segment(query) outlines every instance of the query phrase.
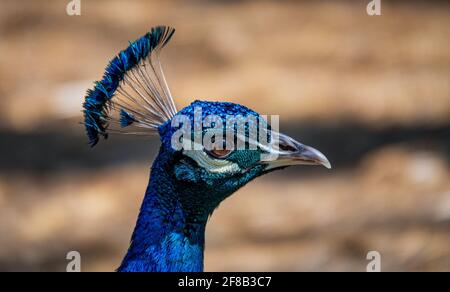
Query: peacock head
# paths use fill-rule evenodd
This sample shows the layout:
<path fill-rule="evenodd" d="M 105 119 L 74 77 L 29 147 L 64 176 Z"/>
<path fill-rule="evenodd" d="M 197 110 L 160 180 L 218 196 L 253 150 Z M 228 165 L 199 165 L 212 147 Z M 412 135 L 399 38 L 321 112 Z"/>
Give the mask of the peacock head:
<path fill-rule="evenodd" d="M 186 204 L 198 205 L 210 212 L 224 199 L 254 178 L 275 170 L 298 164 L 322 165 L 330 169 L 330 164 L 326 157 L 316 149 L 302 144 L 278 131 L 278 120 L 272 118 L 270 125 L 267 118 L 244 106 L 228 102 L 218 102 L 196 101 L 178 112 L 162 71 L 159 54 L 162 48 L 168 43 L 175 30 L 169 27 L 156 27 L 122 51 L 112 60 L 107 68 L 102 80 L 96 82 L 93 90 L 89 90 L 84 103 L 84 113 L 86 130 L 92 146 L 98 142 L 100 136 L 107 138 L 109 132 L 144 135 L 159 133 L 161 140 L 162 148 L 152 171 L 158 171 L 173 180 L 175 191 Z"/>
<path fill-rule="evenodd" d="M 307 164 L 312 165 L 322 165 L 330 169 L 330 163 L 322 153 L 291 138 L 278 132 L 278 116 L 271 116 L 272 124 L 267 123 L 267 118 L 244 106 L 228 102 L 196 101 L 181 110 L 170 120 L 159 127 L 159 131 L 163 151 L 174 157 L 171 161 L 173 176 L 184 190 L 179 192 L 184 194 L 195 195 L 197 200 L 208 202 L 213 208 L 225 198 L 253 179 L 264 174 L 293 165 Z"/>

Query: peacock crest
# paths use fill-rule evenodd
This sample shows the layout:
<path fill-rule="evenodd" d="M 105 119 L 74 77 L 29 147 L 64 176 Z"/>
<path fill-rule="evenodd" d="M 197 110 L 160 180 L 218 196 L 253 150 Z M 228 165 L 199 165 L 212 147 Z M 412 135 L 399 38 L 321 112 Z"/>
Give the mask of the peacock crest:
<path fill-rule="evenodd" d="M 83 106 L 84 122 L 90 145 L 95 146 L 98 142 L 100 136 L 107 138 L 109 133 L 116 133 L 140 135 L 150 135 L 156 133 L 159 126 L 174 116 L 177 112 L 174 102 L 163 72 L 160 57 L 161 50 L 170 40 L 175 31 L 172 27 L 158 26 L 134 42 L 130 42 L 129 46 L 110 61 L 101 80 L 96 82 L 93 89 L 88 90 Z"/>

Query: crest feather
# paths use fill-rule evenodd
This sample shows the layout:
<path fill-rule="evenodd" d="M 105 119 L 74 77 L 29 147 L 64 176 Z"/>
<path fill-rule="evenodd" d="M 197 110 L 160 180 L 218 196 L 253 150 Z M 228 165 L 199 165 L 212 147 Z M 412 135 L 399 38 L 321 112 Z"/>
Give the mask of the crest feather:
<path fill-rule="evenodd" d="M 172 27 L 160 26 L 153 28 L 145 35 L 133 42 L 124 50 L 111 60 L 105 71 L 102 80 L 96 82 L 93 89 L 88 90 L 83 104 L 84 122 L 90 145 L 97 145 L 100 135 L 106 139 L 109 133 L 116 133 L 150 135 L 156 133 L 159 126 L 174 116 L 177 111 L 163 72 L 160 60 L 160 51 L 170 40 L 175 31 Z"/>

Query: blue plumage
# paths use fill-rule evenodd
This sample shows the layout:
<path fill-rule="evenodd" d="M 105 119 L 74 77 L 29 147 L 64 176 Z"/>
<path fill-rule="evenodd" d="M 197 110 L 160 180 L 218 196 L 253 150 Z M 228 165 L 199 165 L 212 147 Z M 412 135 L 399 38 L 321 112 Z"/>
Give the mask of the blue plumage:
<path fill-rule="evenodd" d="M 151 51 L 155 49 L 159 45 L 163 47 L 172 37 L 174 30 L 170 28 L 160 26 L 151 29 L 151 31 L 130 44 L 126 49 L 122 51 L 114 58 L 110 62 L 101 81 L 97 81 L 93 90 L 88 90 L 85 100 L 83 105 L 86 129 L 90 145 L 95 146 L 98 142 L 98 136 L 101 135 L 107 137 L 106 129 L 108 128 L 107 115 L 109 103 L 116 92 L 116 91 L 128 72 L 132 69 L 148 56 Z"/>
<path fill-rule="evenodd" d="M 229 102 L 213 102 L 196 100 L 188 106 L 179 111 L 174 117 L 183 116 L 189 118 L 192 126 L 195 124 L 194 115 L 195 110 L 201 112 L 201 121 L 203 121 L 209 116 L 219 116 L 224 122 L 227 116 L 239 116 L 245 118 L 249 116 L 255 117 L 256 124 L 260 119 L 260 115 L 256 112 L 242 105 Z M 172 127 L 170 119 L 158 128 L 158 131 L 161 138 L 161 141 L 166 148 L 170 148 L 171 140 L 172 136 L 177 129 L 177 128 Z M 270 124 L 266 126 L 270 129 Z M 266 124 L 265 120 L 262 121 Z M 236 132 L 236 129 L 232 130 Z"/>
<path fill-rule="evenodd" d="M 120 115 L 120 123 L 121 127 L 125 128 L 126 127 L 136 122 L 136 120 L 133 114 L 129 113 L 126 111 L 122 109 L 121 108 Z"/>
<path fill-rule="evenodd" d="M 162 148 L 152 167 L 150 181 L 144 198 L 128 252 L 118 270 L 125 271 L 201 271 L 203 267 L 203 259 L 205 218 L 200 216 L 188 215 L 185 211 L 186 200 L 181 201 L 178 193 L 180 186 L 178 182 L 172 178 L 175 159 L 171 153 Z"/>
<path fill-rule="evenodd" d="M 329 162 L 320 152 L 275 131 L 260 114 L 244 106 L 228 102 L 196 101 L 177 112 L 159 62 L 159 51 L 169 40 L 174 30 L 167 27 L 156 27 L 143 37 L 134 42 L 111 61 L 102 80 L 96 83 L 94 90 L 88 91 L 84 105 L 86 131 L 91 145 L 96 145 L 99 135 L 106 137 L 109 132 L 114 132 L 109 126 L 117 123 L 121 131 L 132 134 L 132 127 L 160 135 L 161 145 L 158 155 L 153 163 L 149 182 L 132 237 L 130 247 L 118 270 L 126 272 L 143 271 L 202 271 L 206 224 L 209 217 L 221 202 L 251 180 L 274 170 L 297 164 L 320 164 L 329 167 Z M 214 142 L 218 137 L 231 135 L 232 143 L 244 140 L 244 148 L 228 147 L 228 139 L 225 147 L 208 148 L 204 142 L 211 129 L 215 130 Z M 181 148 L 174 147 L 174 139 L 185 124 L 189 124 L 185 138 L 189 140 L 199 135 L 202 145 L 198 150 L 183 143 Z M 255 148 L 249 147 L 252 140 L 252 129 L 257 129 L 259 134 L 265 128 L 268 138 L 266 145 L 258 140 Z M 245 122 L 242 130 L 236 121 L 229 123 L 228 117 L 243 118 Z M 183 117 L 182 124 L 173 123 Z"/>

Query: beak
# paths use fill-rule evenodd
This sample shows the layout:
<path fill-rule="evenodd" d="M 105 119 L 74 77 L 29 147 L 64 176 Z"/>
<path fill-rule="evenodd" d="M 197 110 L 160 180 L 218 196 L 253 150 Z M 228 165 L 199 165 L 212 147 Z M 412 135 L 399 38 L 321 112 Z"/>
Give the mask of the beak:
<path fill-rule="evenodd" d="M 272 137 L 272 142 L 266 150 L 266 153 L 261 156 L 261 163 L 268 165 L 266 170 L 294 165 L 322 165 L 331 170 L 331 165 L 326 156 L 316 149 L 306 145 L 304 145 L 290 137 L 279 133 L 273 132 Z"/>

